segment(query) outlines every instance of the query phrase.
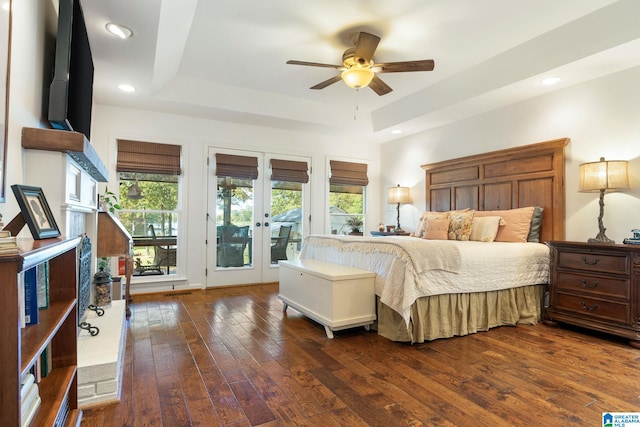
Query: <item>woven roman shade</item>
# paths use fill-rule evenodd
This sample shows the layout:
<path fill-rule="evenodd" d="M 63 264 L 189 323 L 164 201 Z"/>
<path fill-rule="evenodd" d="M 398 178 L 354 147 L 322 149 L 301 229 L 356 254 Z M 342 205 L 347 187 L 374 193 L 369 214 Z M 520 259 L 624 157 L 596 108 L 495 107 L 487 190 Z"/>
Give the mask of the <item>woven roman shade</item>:
<path fill-rule="evenodd" d="M 309 180 L 309 176 L 307 172 L 308 166 L 306 162 L 271 159 L 271 181 L 281 181 L 303 183 L 307 183 Z"/>
<path fill-rule="evenodd" d="M 241 156 L 216 153 L 216 169 L 215 174 L 218 176 L 223 176 L 247 179 L 257 179 L 258 175 L 258 161 L 257 157 Z"/>
<path fill-rule="evenodd" d="M 330 163 L 331 173 L 330 180 L 330 184 L 335 185 L 353 185 L 364 186 L 368 185 L 367 164 L 338 161 L 331 160 Z"/>
<path fill-rule="evenodd" d="M 117 140 L 117 153 L 116 172 L 128 172 L 158 174 L 173 175 L 181 175 L 181 146 L 177 145 L 153 143 L 127 140 Z"/>

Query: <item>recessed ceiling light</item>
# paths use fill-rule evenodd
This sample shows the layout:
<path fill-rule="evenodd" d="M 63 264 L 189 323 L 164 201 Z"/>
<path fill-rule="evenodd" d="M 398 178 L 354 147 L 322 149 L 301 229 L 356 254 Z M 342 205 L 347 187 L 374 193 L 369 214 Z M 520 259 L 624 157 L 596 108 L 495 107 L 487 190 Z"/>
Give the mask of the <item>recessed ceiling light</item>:
<path fill-rule="evenodd" d="M 560 77 L 554 76 L 552 77 L 548 77 L 543 79 L 541 82 L 544 85 L 552 85 L 558 83 L 561 79 Z"/>
<path fill-rule="evenodd" d="M 135 92 L 136 88 L 132 86 L 127 84 L 121 84 L 117 86 L 121 91 L 126 92 Z"/>
<path fill-rule="evenodd" d="M 401 134 L 402 132 L 402 130 L 400 129 L 394 129 L 390 132 L 393 134 Z"/>
<path fill-rule="evenodd" d="M 128 28 L 124 26 L 114 23 L 111 22 L 106 24 L 106 28 L 108 32 L 122 39 L 126 39 L 132 36 L 133 35 L 132 31 Z"/>

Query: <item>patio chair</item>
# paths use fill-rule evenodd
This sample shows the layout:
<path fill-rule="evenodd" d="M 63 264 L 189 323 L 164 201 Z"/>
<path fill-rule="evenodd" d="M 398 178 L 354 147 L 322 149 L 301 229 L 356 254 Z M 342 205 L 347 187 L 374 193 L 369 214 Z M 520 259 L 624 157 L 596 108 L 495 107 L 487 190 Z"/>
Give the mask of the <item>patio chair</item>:
<path fill-rule="evenodd" d="M 280 260 L 287 260 L 287 255 L 286 253 L 292 227 L 293 226 L 281 226 L 279 230 L 279 235 L 276 237 L 272 237 L 271 256 L 271 263 L 276 263 Z"/>
<path fill-rule="evenodd" d="M 244 254 L 245 250 L 249 241 L 249 226 L 243 226 L 241 227 L 232 224 L 217 227 L 217 266 L 224 267 L 241 267 L 245 265 Z"/>

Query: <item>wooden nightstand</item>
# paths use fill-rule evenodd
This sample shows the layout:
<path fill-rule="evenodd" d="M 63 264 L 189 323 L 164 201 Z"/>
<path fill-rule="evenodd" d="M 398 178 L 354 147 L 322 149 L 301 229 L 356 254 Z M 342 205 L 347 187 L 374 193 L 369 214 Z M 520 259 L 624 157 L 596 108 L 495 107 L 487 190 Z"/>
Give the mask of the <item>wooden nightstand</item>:
<path fill-rule="evenodd" d="M 640 349 L 640 245 L 604 244 L 553 241 L 547 243 L 551 251 L 550 294 L 549 305 L 545 317 L 545 323 L 553 325 L 558 321 L 612 334 L 630 339 L 630 345 Z"/>

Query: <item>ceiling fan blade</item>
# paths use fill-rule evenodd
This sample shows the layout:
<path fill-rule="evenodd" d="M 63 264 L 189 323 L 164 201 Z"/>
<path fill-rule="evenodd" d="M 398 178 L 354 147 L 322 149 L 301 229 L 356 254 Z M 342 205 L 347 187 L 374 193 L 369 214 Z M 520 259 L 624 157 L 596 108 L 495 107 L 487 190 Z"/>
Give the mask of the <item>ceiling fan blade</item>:
<path fill-rule="evenodd" d="M 380 40 L 379 37 L 366 32 L 360 32 L 356 45 L 355 44 L 354 57 L 362 64 L 368 64 L 371 60 Z"/>
<path fill-rule="evenodd" d="M 341 80 L 341 75 L 339 74 L 329 79 L 310 87 L 310 89 L 322 89 Z"/>
<path fill-rule="evenodd" d="M 401 72 L 426 71 L 432 71 L 435 65 L 434 60 L 428 59 L 430 60 L 423 60 L 409 61 L 374 64 L 374 67 L 380 67 L 380 73 Z"/>
<path fill-rule="evenodd" d="M 312 62 L 300 61 L 294 60 L 290 60 L 285 63 L 290 64 L 296 65 L 311 66 L 317 67 L 332 68 L 337 69 L 342 68 L 342 65 L 336 65 L 320 63 Z"/>
<path fill-rule="evenodd" d="M 374 75 L 373 79 L 369 85 L 370 88 L 379 95 L 381 96 L 386 94 L 394 90 L 390 87 L 376 75 Z"/>

